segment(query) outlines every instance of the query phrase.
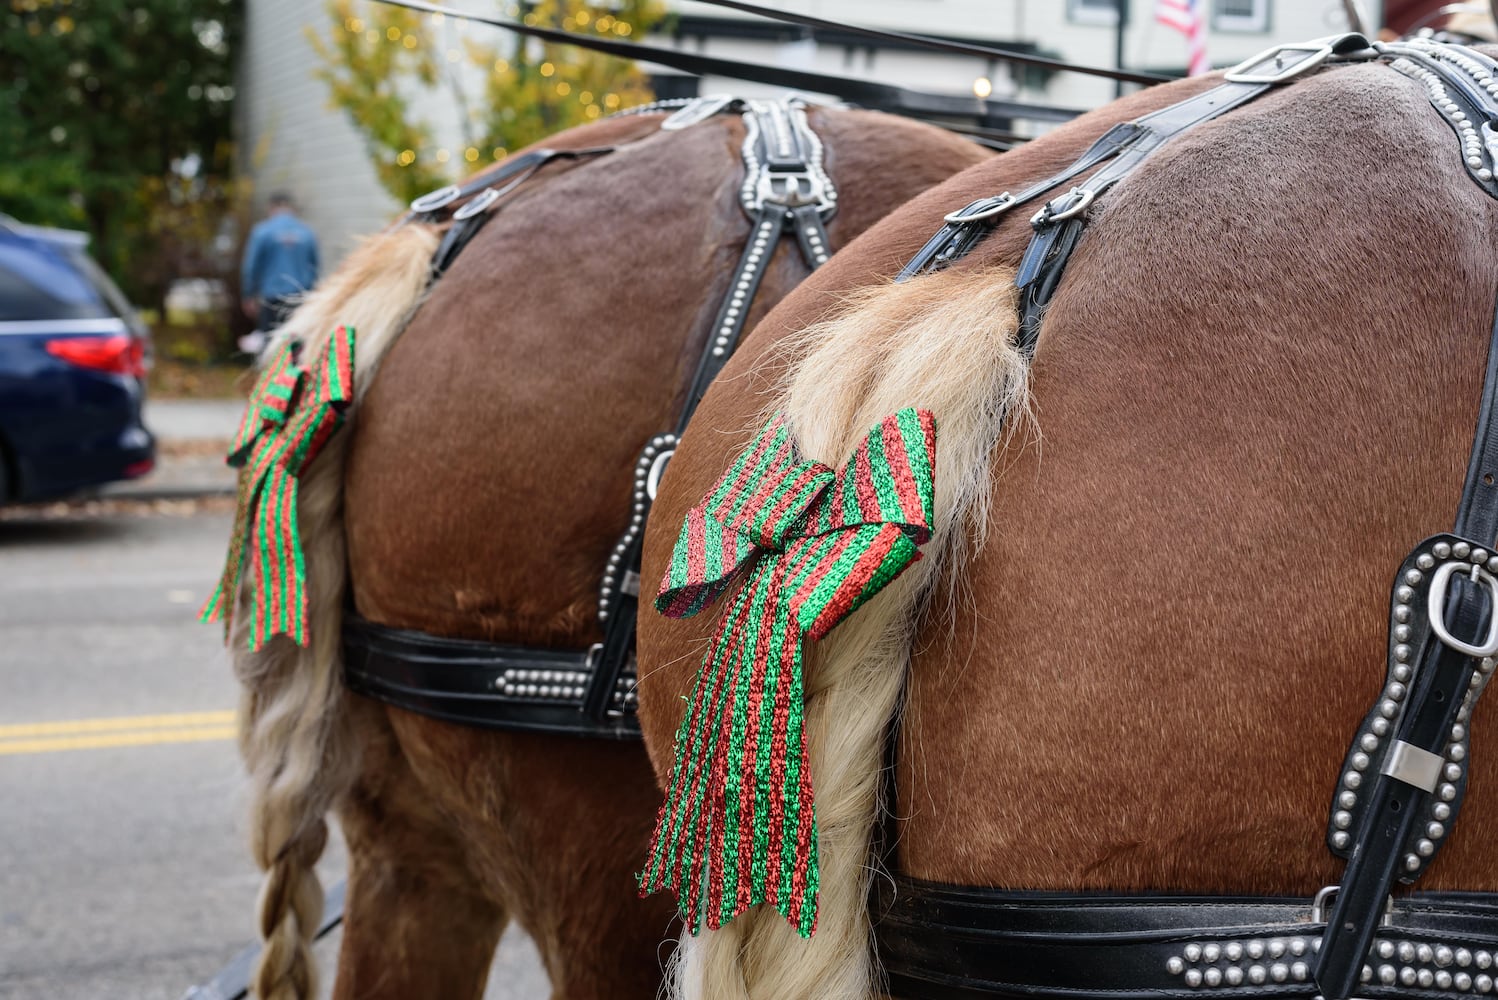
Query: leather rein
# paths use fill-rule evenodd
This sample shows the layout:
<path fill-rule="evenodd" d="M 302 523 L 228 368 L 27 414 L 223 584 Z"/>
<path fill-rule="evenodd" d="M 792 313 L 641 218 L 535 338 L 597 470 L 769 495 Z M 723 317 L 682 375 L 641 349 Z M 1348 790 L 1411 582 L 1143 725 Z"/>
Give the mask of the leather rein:
<path fill-rule="evenodd" d="M 1328 847 L 1348 862 L 1340 885 L 1326 888 L 1313 900 L 1175 896 L 1163 894 L 1047 894 L 940 885 L 900 877 L 875 884 L 872 902 L 878 947 L 893 997 L 926 1000 L 1006 996 L 1048 998 L 1170 996 L 1380 998 L 1492 994 L 1498 965 L 1498 894 L 1428 893 L 1391 897 L 1395 883 L 1413 884 L 1447 838 L 1465 793 L 1470 715 L 1494 668 L 1498 637 L 1498 324 L 1495 320 L 1474 443 L 1454 529 L 1418 543 L 1397 571 L 1392 594 L 1386 680 L 1378 700 L 1355 733 L 1341 771 L 1328 822 Z M 946 266 L 971 250 L 1007 211 L 1074 185 L 1041 204 L 1016 280 L 1023 296 L 1018 345 L 1027 356 L 1034 353 L 1043 316 L 1097 199 L 1170 139 L 1324 65 L 1380 59 L 1423 85 L 1432 104 L 1455 133 L 1470 178 L 1498 199 L 1498 62 L 1471 48 L 1424 39 L 1377 45 L 1351 33 L 1303 45 L 1279 46 L 1235 68 L 1212 90 L 1109 130 L 1070 167 L 1021 192 L 980 199 L 954 213 L 902 272 L 899 281 Z"/>
<path fill-rule="evenodd" d="M 643 528 L 662 472 L 699 401 L 738 344 L 765 270 L 779 242 L 789 235 L 812 271 L 827 261 L 832 251 L 825 224 L 836 212 L 838 192 L 823 163 L 823 144 L 807 120 L 806 105 L 798 99 L 767 102 L 708 96 L 682 103 L 660 125 L 665 132 L 687 128 L 721 113 L 740 113 L 747 129 L 741 149 L 745 177 L 738 192 L 741 207 L 751 221 L 749 235 L 707 335 L 706 345 L 676 423 L 646 443 L 636 464 L 629 524 L 609 557 L 600 585 L 598 616 L 605 638 L 586 650 L 557 650 L 438 636 L 374 624 L 350 614 L 343 629 L 345 683 L 354 691 L 430 717 L 477 727 L 616 739 L 637 739 L 634 648 Z M 508 160 L 462 186 L 448 186 L 414 201 L 406 219 L 433 222 L 450 212 L 452 223 L 433 259 L 433 280 L 439 277 L 507 195 L 551 161 L 585 159 L 606 154 L 611 146 L 571 151 L 535 150 Z"/>

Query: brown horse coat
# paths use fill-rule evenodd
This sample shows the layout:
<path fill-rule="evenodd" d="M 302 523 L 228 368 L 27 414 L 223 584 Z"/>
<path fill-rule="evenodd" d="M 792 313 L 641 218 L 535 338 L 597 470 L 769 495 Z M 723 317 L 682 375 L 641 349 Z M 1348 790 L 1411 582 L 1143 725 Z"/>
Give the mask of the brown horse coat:
<path fill-rule="evenodd" d="M 1498 206 L 1465 175 L 1456 141 L 1416 83 L 1379 64 L 1333 69 L 1275 91 L 1172 143 L 1101 200 L 1047 315 L 1029 383 L 1033 424 L 1021 424 L 994 453 L 988 542 L 931 598 L 911 664 L 898 751 L 899 867 L 913 876 L 954 883 L 1038 889 L 1151 889 L 1309 894 L 1336 879 L 1341 867 L 1324 846 L 1326 817 L 1348 741 L 1382 685 L 1391 575 L 1416 540 L 1450 527 L 1471 442 L 1495 300 Z M 795 292 L 763 322 L 708 395 L 665 478 L 647 536 L 644 580 L 660 580 L 681 520 L 742 446 L 790 363 L 785 341 L 854 289 L 883 282 L 939 227 L 942 215 L 980 196 L 1020 190 L 1068 164 L 1109 125 L 1182 99 L 1217 81 L 1195 80 L 1138 93 L 930 191 L 881 223 Z M 641 616 L 641 714 L 658 776 L 669 775 L 672 736 L 715 614 L 686 623 Z M 1498 890 L 1498 759 L 1476 737 L 1467 810 L 1422 886 Z M 957 269 L 973 289 L 1008 277 L 1030 235 L 1027 208 L 1014 212 Z M 1491 704 L 1478 711 L 1477 733 L 1494 729 Z"/>

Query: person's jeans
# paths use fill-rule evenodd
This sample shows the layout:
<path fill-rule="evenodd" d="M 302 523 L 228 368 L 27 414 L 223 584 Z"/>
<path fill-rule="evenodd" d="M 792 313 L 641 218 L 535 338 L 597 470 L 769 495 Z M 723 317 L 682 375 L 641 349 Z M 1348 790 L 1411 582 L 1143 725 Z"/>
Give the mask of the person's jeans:
<path fill-rule="evenodd" d="M 258 328 L 268 333 L 281 326 L 295 309 L 296 303 L 293 299 L 286 297 L 275 297 L 263 301 L 260 306 L 258 320 Z"/>

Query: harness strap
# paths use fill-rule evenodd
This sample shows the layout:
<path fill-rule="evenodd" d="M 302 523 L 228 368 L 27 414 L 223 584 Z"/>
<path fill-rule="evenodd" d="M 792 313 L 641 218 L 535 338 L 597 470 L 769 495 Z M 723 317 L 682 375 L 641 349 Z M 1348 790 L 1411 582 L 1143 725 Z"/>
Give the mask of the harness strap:
<path fill-rule="evenodd" d="M 639 739 L 638 722 L 631 710 L 635 701 L 633 671 L 617 680 L 612 702 L 617 711 L 603 720 L 591 720 L 580 711 L 584 692 L 597 664 L 589 652 L 557 651 L 435 636 L 426 633 L 380 626 L 351 616 L 343 627 L 345 682 L 355 692 L 426 715 L 469 726 L 617 739 Z"/>
<path fill-rule="evenodd" d="M 811 271 L 829 259 L 831 248 L 823 220 L 836 213 L 837 191 L 823 165 L 823 146 L 807 121 L 805 107 L 797 100 L 770 103 L 744 102 L 746 135 L 742 151 L 746 175 L 740 190 L 741 205 L 752 220 L 750 234 L 719 309 L 674 432 L 657 436 L 647 447 L 656 482 L 700 400 L 737 346 L 770 258 L 784 233 L 792 232 Z M 610 710 L 609 700 L 635 648 L 643 527 L 656 491 L 649 481 L 642 484 L 638 472 L 630 524 L 611 556 L 600 592 L 599 615 L 606 633 L 598 652 L 598 666 L 582 705 L 585 714 L 599 720 Z M 677 113 L 691 119 L 689 108 Z"/>
<path fill-rule="evenodd" d="M 1092 201 L 1131 173 L 1142 161 L 1174 137 L 1198 125 L 1208 122 L 1325 63 L 1328 59 L 1372 52 L 1366 37 L 1349 32 L 1314 44 L 1278 46 L 1227 73 L 1224 83 L 1201 94 L 1110 129 L 1067 168 L 1013 196 L 1007 192 L 977 201 L 946 217 L 947 223 L 903 269 L 897 280 L 904 281 L 926 271 L 947 265 L 969 253 L 1011 208 L 1027 203 L 1108 161 L 1091 179 L 1045 206 L 1032 222 L 1038 232 L 1023 260 L 1017 282 L 1024 289 L 1041 276 L 1042 265 L 1059 261 L 1064 268 L 1065 256 L 1055 253 L 1059 247 L 1073 248 Z M 1037 287 L 1046 293 L 1037 303 L 1026 302 L 1026 327 L 1031 326 L 1059 278 L 1059 268 L 1055 276 Z M 1046 234 L 1047 228 L 1068 221 L 1074 234 Z"/>
<path fill-rule="evenodd" d="M 416 221 L 438 223 L 447 210 L 462 201 L 451 213 L 451 223 L 433 257 L 431 265 L 431 282 L 440 277 L 488 220 L 498 202 L 536 174 L 544 166 L 558 160 L 581 160 L 613 152 L 617 146 L 604 146 L 573 150 L 534 149 L 506 160 L 460 185 L 450 185 L 417 198 L 398 224 Z"/>
<path fill-rule="evenodd" d="M 1023 205 L 1071 180 L 1112 156 L 1137 137 L 1140 126 L 1134 122 L 1125 122 L 1114 126 L 1095 142 L 1083 156 L 1065 169 L 1025 189 L 1018 196 L 1007 192 L 979 199 L 945 217 L 946 225 L 933 236 L 902 270 L 895 280 L 898 284 L 920 274 L 939 269 L 964 256 L 991 231 L 1002 215 L 1012 208 Z"/>
<path fill-rule="evenodd" d="M 1132 1000 L 1137 997 L 1310 998 L 1318 992 L 1312 973 L 1325 924 L 1323 900 L 1152 895 L 1057 894 L 951 887 L 898 876 L 873 880 L 878 950 L 893 994 L 906 1000 L 974 1000 L 999 996 L 1041 1000 Z M 1460 994 L 1490 995 L 1498 972 L 1498 906 L 1493 897 L 1454 893 L 1403 896 L 1386 911 L 1366 964 L 1360 963 L 1358 995 L 1374 1000 L 1448 1000 Z"/>

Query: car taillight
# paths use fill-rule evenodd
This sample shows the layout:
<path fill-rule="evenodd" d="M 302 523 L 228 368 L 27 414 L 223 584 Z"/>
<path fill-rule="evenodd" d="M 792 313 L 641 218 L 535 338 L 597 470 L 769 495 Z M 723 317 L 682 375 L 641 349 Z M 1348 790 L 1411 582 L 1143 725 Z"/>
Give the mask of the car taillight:
<path fill-rule="evenodd" d="M 117 334 L 106 336 L 88 336 L 61 338 L 48 341 L 45 346 L 49 354 L 86 369 L 141 378 L 145 375 L 145 345 L 143 339 L 127 334 Z"/>

